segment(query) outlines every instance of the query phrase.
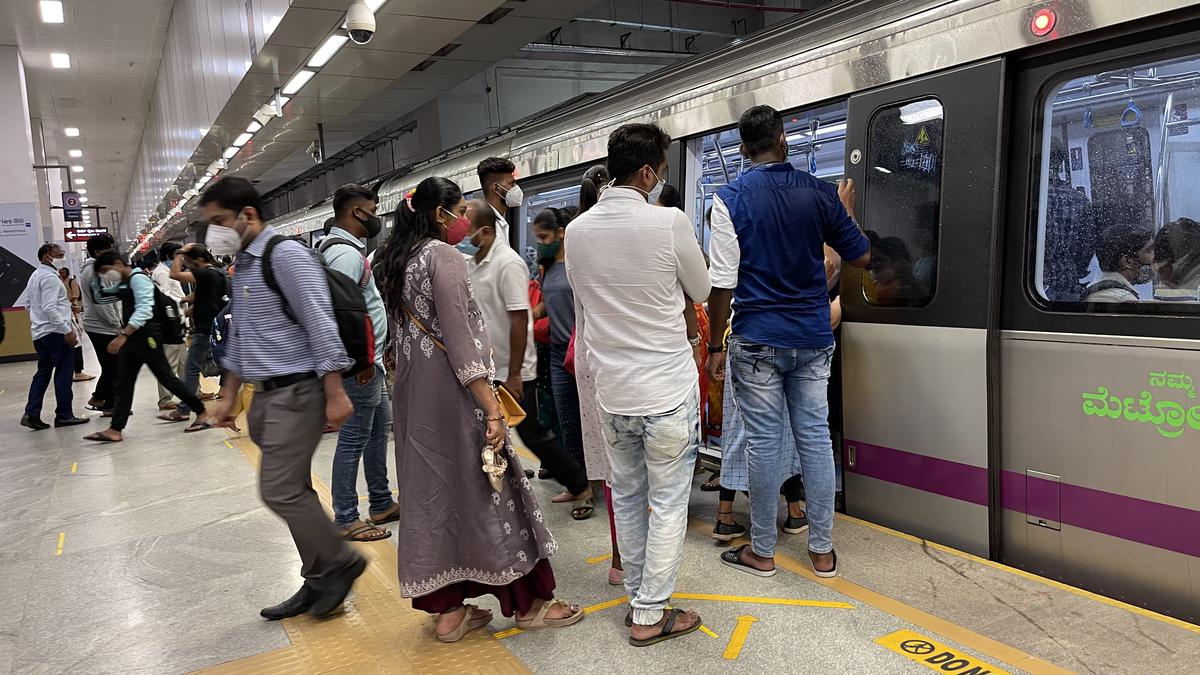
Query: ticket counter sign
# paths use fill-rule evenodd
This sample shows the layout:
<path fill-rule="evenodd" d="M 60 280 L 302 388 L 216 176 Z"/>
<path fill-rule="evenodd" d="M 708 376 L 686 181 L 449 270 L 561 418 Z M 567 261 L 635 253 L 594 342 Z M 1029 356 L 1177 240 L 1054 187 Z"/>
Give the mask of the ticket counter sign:
<path fill-rule="evenodd" d="M 64 220 L 71 222 L 78 222 L 83 220 L 82 215 L 83 210 L 81 198 L 78 192 L 70 191 L 62 192 L 62 200 L 64 216 Z"/>
<path fill-rule="evenodd" d="M 1011 675 L 1009 672 L 982 661 L 960 649 L 949 647 L 926 636 L 910 630 L 899 630 L 876 639 L 876 643 L 932 670 L 952 675 Z"/>

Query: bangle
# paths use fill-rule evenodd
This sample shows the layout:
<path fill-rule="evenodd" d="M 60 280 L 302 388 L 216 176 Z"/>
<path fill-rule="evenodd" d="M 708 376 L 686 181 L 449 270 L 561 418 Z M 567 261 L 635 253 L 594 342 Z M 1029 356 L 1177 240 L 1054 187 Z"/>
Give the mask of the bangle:
<path fill-rule="evenodd" d="M 719 345 L 715 346 L 710 344 L 707 351 L 711 354 L 725 353 L 726 349 L 724 345 Z"/>
<path fill-rule="evenodd" d="M 505 418 L 502 416 L 497 416 L 495 417 L 489 417 L 488 416 L 487 421 L 504 421 Z"/>
<path fill-rule="evenodd" d="M 698 347 L 701 343 L 701 338 L 698 334 L 697 336 L 689 339 L 689 344 L 693 347 Z"/>

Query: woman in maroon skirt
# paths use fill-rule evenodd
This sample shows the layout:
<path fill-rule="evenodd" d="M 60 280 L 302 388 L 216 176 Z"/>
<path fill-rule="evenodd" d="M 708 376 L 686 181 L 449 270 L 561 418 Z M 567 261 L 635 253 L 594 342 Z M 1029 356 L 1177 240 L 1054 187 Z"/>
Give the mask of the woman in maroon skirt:
<path fill-rule="evenodd" d="M 414 607 L 439 616 L 436 631 L 441 641 L 454 642 L 491 621 L 491 613 L 463 602 L 482 595 L 495 595 L 505 616 L 516 616 L 518 628 L 529 629 L 568 626 L 582 619 L 582 609 L 554 598 L 555 581 L 548 558 L 558 549 L 510 441 L 500 408 L 489 383 L 493 381 L 490 340 L 472 291 L 463 256 L 454 247 L 467 232 L 466 205 L 460 189 L 450 180 L 435 177 L 422 181 L 406 204 L 398 208 L 396 229 L 379 258 L 395 353 L 394 426 L 401 519 L 399 523 L 399 578 L 402 595 L 412 598 Z M 481 451 L 487 447 L 508 461 L 497 491 L 482 468 Z"/>

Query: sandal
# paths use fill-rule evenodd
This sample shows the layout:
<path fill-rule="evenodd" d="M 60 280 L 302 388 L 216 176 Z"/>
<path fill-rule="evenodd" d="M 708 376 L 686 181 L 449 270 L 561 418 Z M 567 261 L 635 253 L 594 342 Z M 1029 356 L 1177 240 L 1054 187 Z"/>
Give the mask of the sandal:
<path fill-rule="evenodd" d="M 687 628 L 676 631 L 672 631 L 679 616 L 685 611 L 677 608 L 672 608 L 667 616 L 666 621 L 660 633 L 653 637 L 641 640 L 636 639 L 631 635 L 629 639 L 629 644 L 636 647 L 645 647 L 688 634 L 699 629 L 702 624 L 699 620 L 693 625 Z"/>
<path fill-rule="evenodd" d="M 700 489 L 706 492 L 718 491 L 721 489 L 720 480 L 720 473 L 712 474 L 709 480 L 701 484 Z"/>
<path fill-rule="evenodd" d="M 749 545 L 743 545 L 736 548 L 728 550 L 722 553 L 720 557 L 721 562 L 726 565 L 735 569 L 749 573 L 756 576 L 765 578 L 774 576 L 778 572 L 778 567 L 767 570 L 761 570 L 746 563 L 742 558 L 742 554 L 745 549 L 749 548 Z"/>
<path fill-rule="evenodd" d="M 831 549 L 833 566 L 830 570 L 826 571 L 817 570 L 813 556 L 816 555 L 824 555 L 822 554 L 814 554 L 810 549 L 809 555 L 815 575 L 821 578 L 833 578 L 837 576 L 837 552 Z"/>
<path fill-rule="evenodd" d="M 561 599 L 556 598 L 549 601 L 544 601 L 537 613 L 532 619 L 516 620 L 517 627 L 523 630 L 532 630 L 548 628 L 556 628 L 569 626 L 579 622 L 584 617 L 584 611 L 580 607 L 572 605 Z M 572 611 L 571 615 L 561 618 L 547 618 L 546 613 L 555 605 L 566 607 Z"/>
<path fill-rule="evenodd" d="M 375 526 L 398 521 L 400 517 L 399 515 L 400 509 L 399 504 L 393 504 L 393 506 L 379 515 L 370 514 L 365 523 Z"/>
<path fill-rule="evenodd" d="M 112 439 L 103 432 L 95 432 L 84 437 L 84 440 L 103 443 L 113 443 L 122 442 L 123 439 Z"/>
<path fill-rule="evenodd" d="M 370 542 L 383 540 L 391 537 L 393 532 L 357 521 L 356 523 L 347 528 L 343 529 L 339 531 L 340 536 L 347 541 L 356 542 Z"/>
<path fill-rule="evenodd" d="M 589 519 L 594 513 L 594 497 L 589 497 L 582 500 L 581 505 L 576 507 L 572 511 L 572 518 L 578 521 Z"/>
<path fill-rule="evenodd" d="M 711 536 L 715 540 L 722 542 L 728 542 L 746 534 L 746 527 L 737 523 L 726 523 L 718 518 Z M 718 515 L 732 515 L 732 512 L 724 513 L 719 512 Z"/>
<path fill-rule="evenodd" d="M 202 421 L 198 420 L 189 426 L 184 431 L 184 433 L 193 433 L 207 430 L 213 428 L 213 423 L 206 419 Z"/>
<path fill-rule="evenodd" d="M 157 419 L 171 423 L 186 422 L 191 419 L 190 415 L 182 413 L 176 410 L 168 413 L 164 413 L 157 416 Z"/>
<path fill-rule="evenodd" d="M 491 622 L 493 617 L 492 613 L 487 610 L 481 610 L 476 606 L 469 604 L 464 604 L 465 612 L 464 617 L 457 628 L 445 635 L 439 634 L 436 636 L 442 643 L 455 643 L 460 641 L 467 633 L 485 626 Z M 475 617 L 475 613 L 480 611 L 484 612 L 484 616 Z"/>

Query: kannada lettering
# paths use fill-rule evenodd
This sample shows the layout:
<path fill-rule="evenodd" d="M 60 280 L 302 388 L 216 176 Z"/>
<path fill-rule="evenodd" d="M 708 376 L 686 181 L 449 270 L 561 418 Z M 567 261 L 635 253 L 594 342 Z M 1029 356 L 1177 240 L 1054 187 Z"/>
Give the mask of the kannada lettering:
<path fill-rule="evenodd" d="M 1171 400 L 1156 400 L 1150 390 L 1142 390 L 1137 397 L 1123 397 L 1112 394 L 1107 387 L 1099 386 L 1095 393 L 1082 392 L 1082 409 L 1085 415 L 1109 418 L 1154 425 L 1159 434 L 1166 438 L 1179 438 L 1188 426 L 1200 432 L 1200 404 L 1186 409 L 1182 403 Z M 1169 374 L 1164 371 L 1149 373 L 1149 387 L 1185 391 L 1190 399 L 1196 399 L 1192 378 L 1186 374 Z"/>

